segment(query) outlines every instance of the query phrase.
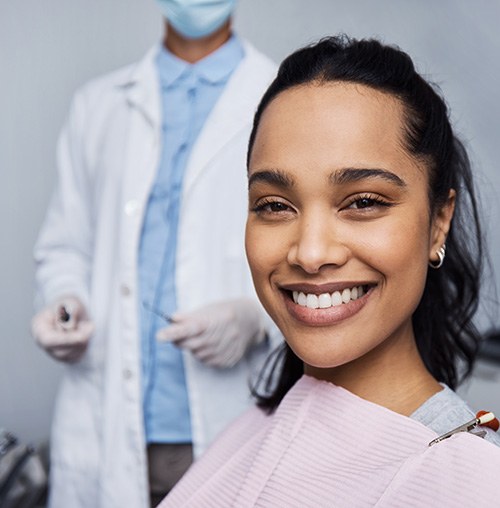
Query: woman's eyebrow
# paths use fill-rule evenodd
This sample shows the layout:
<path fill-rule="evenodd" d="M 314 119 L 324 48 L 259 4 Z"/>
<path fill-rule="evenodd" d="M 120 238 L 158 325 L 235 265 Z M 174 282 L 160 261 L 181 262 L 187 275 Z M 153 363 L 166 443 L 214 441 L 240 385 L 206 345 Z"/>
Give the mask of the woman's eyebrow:
<path fill-rule="evenodd" d="M 281 170 L 273 169 L 269 169 L 265 170 L 258 170 L 254 172 L 249 176 L 248 183 L 249 189 L 255 182 L 262 182 L 266 183 L 285 189 L 293 187 L 295 183 L 293 179 L 288 175 Z"/>
<path fill-rule="evenodd" d="M 349 183 L 371 178 L 382 178 L 403 188 L 407 186 L 407 185 L 400 177 L 393 173 L 384 169 L 368 168 L 345 168 L 331 173 L 330 178 L 331 183 L 340 185 L 341 184 Z"/>

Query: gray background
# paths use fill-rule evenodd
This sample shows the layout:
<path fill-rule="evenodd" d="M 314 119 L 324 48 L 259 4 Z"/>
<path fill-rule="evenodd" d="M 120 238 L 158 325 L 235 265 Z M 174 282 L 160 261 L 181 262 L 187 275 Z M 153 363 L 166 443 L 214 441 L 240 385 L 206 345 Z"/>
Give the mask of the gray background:
<path fill-rule="evenodd" d="M 33 287 L 32 249 L 55 179 L 54 157 L 56 140 L 74 90 L 87 79 L 135 60 L 159 39 L 162 29 L 160 14 L 153 0 L 0 0 L 0 190 L 0 226 L 2 247 L 0 251 L 0 324 L 0 425 L 16 433 L 24 440 L 36 443 L 47 438 L 57 383 L 63 368 L 48 358 L 34 345 L 29 333 Z M 241 0 L 235 21 L 236 29 L 278 62 L 291 51 L 322 36 L 341 31 L 360 37 L 378 36 L 387 42 L 398 44 L 413 56 L 420 71 L 441 86 L 451 107 L 458 130 L 469 144 L 477 169 L 493 261 L 496 266 L 496 281 L 500 288 L 500 241 L 499 214 L 500 172 L 497 167 L 499 140 L 497 125 L 500 114 L 498 95 L 500 80 L 500 36 L 498 29 L 500 18 L 500 3 L 493 0 L 460 1 L 456 0 L 377 0 Z M 500 412 L 499 368 L 483 362 L 472 382 L 463 388 L 463 392 L 473 405 Z M 492 325 L 483 312 L 479 325 L 484 331 Z M 493 320 L 500 327 L 498 315 Z"/>

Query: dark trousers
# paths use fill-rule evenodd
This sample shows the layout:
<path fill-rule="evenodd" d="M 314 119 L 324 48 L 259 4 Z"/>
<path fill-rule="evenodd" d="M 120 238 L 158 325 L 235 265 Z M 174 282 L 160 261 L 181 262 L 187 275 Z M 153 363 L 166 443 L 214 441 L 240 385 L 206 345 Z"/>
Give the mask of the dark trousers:
<path fill-rule="evenodd" d="M 149 480 L 151 507 L 156 507 L 180 479 L 192 463 L 193 459 L 192 444 L 158 444 L 152 443 L 147 446 Z"/>

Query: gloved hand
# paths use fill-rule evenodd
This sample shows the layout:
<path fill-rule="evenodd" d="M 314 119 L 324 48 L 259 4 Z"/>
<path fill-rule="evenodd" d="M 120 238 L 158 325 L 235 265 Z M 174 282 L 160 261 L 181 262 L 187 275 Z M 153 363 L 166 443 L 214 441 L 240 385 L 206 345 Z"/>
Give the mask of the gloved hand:
<path fill-rule="evenodd" d="M 158 341 L 170 341 L 182 348 L 190 350 L 197 359 L 212 367 L 227 368 L 234 366 L 251 346 L 261 342 L 265 339 L 264 318 L 263 311 L 255 301 L 249 298 L 243 298 L 232 300 L 211 304 L 189 313 L 177 313 L 172 316 L 172 324 L 158 331 L 157 336 Z"/>
<path fill-rule="evenodd" d="M 32 333 L 38 344 L 57 360 L 70 363 L 75 362 L 82 356 L 87 347 L 90 338 L 94 330 L 94 325 L 88 318 L 85 308 L 79 299 L 75 297 L 64 297 L 55 303 L 46 307 L 35 315 L 32 320 Z"/>

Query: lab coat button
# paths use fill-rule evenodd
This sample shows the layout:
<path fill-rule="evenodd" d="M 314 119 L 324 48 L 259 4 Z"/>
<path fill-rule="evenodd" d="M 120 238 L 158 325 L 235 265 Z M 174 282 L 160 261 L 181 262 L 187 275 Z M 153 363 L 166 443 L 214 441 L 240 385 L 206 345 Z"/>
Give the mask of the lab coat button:
<path fill-rule="evenodd" d="M 133 376 L 133 374 L 131 370 L 127 368 L 126 367 L 123 371 L 123 378 L 126 380 L 130 380 Z"/>
<path fill-rule="evenodd" d="M 130 217 L 137 215 L 137 214 L 139 210 L 139 201 L 133 199 L 126 202 L 124 209 L 126 215 Z"/>
<path fill-rule="evenodd" d="M 120 289 L 122 296 L 129 296 L 131 293 L 131 291 L 128 285 L 123 284 Z"/>

